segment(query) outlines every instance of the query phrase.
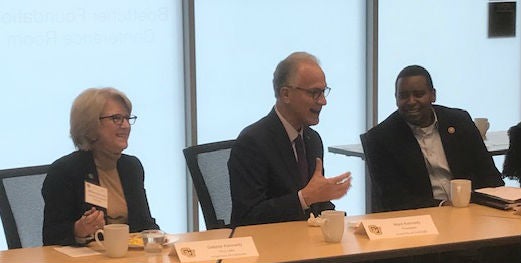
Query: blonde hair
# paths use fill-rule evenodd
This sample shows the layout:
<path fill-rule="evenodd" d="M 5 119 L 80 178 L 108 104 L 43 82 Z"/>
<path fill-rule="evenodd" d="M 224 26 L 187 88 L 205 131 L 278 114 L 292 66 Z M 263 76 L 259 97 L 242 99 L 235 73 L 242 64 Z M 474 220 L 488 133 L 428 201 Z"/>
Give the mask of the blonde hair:
<path fill-rule="evenodd" d="M 103 88 L 89 88 L 82 92 L 74 101 L 71 109 L 70 118 L 70 135 L 76 148 L 82 150 L 87 151 L 92 149 L 92 143 L 96 141 L 97 133 L 100 123 L 99 118 L 107 100 L 111 98 L 121 101 L 130 114 L 132 110 L 132 104 L 126 95 L 117 89 L 109 87 Z"/>

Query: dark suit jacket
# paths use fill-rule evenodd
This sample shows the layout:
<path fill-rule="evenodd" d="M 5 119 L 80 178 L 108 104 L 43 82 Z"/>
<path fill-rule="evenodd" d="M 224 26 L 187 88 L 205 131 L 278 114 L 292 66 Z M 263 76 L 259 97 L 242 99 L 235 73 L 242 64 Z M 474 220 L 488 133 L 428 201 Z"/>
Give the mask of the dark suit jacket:
<path fill-rule="evenodd" d="M 521 182 L 521 122 L 519 124 L 510 128 L 508 132 L 509 136 L 509 148 L 506 155 L 504 162 L 503 172 L 503 176 L 506 177 L 517 180 Z"/>
<path fill-rule="evenodd" d="M 319 213 L 323 210 L 334 209 L 334 205 L 330 202 L 319 203 L 312 205 L 310 211 L 303 211 L 297 193 L 303 187 L 292 145 L 282 123 L 273 109 L 268 115 L 257 122 L 245 128 L 238 137 L 232 149 L 228 165 L 230 176 L 230 181 L 232 204 L 231 226 L 302 220 L 306 220 L 310 212 Z M 318 133 L 307 126 L 303 132 L 309 170 L 311 176 L 315 168 L 315 158 L 323 158 L 323 147 L 321 139 Z"/>
<path fill-rule="evenodd" d="M 378 206 L 372 211 L 383 211 L 409 209 L 434 206 L 438 205 L 440 200 L 434 200 L 433 192 L 424 158 L 419 145 L 406 121 L 396 111 L 385 120 L 367 132 L 365 136 L 364 150 L 371 179 L 373 195 Z M 460 178 L 472 180 L 472 189 L 504 185 L 501 176 L 485 146 L 481 137 L 470 116 L 466 111 L 434 105 L 438 120 L 438 129 L 447 161 L 454 179 Z"/>
<path fill-rule="evenodd" d="M 42 194 L 45 201 L 43 231 L 43 245 L 69 245 L 75 243 L 74 234 L 74 222 L 80 218 L 86 210 L 90 209 L 92 205 L 85 202 L 84 185 L 85 181 L 99 185 L 98 175 L 91 152 L 81 151 L 76 151 L 55 161 L 50 167 L 42 188 Z M 142 165 L 136 157 L 123 154 L 118 161 L 117 166 L 128 208 L 128 222 L 131 232 L 137 232 L 146 229 L 160 229 L 151 216 L 144 187 L 144 173 Z"/>

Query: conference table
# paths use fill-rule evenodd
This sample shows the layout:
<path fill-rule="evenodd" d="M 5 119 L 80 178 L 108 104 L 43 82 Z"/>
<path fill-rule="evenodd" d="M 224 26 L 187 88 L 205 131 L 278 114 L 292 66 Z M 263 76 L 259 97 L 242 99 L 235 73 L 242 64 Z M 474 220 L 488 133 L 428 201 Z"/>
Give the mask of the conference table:
<path fill-rule="evenodd" d="M 486 134 L 486 138 L 484 142 L 487 148 L 491 155 L 505 155 L 509 147 L 509 140 L 508 136 L 507 131 L 491 131 Z M 332 153 L 340 154 L 348 156 L 357 157 L 364 159 L 364 155 L 363 148 L 361 144 L 347 144 L 345 145 L 329 146 L 328 151 Z"/>
<path fill-rule="evenodd" d="M 345 230 L 341 243 L 325 243 L 320 227 L 312 227 L 303 221 L 237 227 L 234 232 L 233 237 L 252 237 L 259 253 L 259 257 L 222 260 L 225 263 L 299 262 L 358 262 L 379 259 L 383 259 L 476 248 L 493 245 L 521 244 L 521 216 L 515 215 L 510 211 L 499 210 L 475 204 L 471 204 L 468 208 L 457 208 L 449 206 L 369 214 L 357 216 L 347 216 L 345 222 Z M 421 215 L 430 215 L 439 233 L 435 235 L 426 235 L 374 240 L 370 240 L 367 235 L 355 233 L 355 228 L 349 226 L 349 222 L 355 222 L 367 219 L 385 219 Z"/>
<path fill-rule="evenodd" d="M 345 227 L 342 241 L 338 243 L 328 243 L 324 241 L 320 227 L 313 227 L 302 221 L 245 226 L 237 227 L 233 232 L 229 229 L 221 229 L 172 235 L 178 241 L 196 241 L 218 239 L 225 239 L 231 237 L 251 237 L 260 256 L 243 258 L 223 259 L 222 263 L 302 262 L 359 262 L 378 259 L 382 259 L 477 248 L 496 245 L 521 244 L 521 216 L 508 211 L 499 210 L 471 203 L 467 208 L 457 208 L 448 206 L 369 214 L 363 215 L 347 216 L 344 223 Z M 59 263 L 72 262 L 85 263 L 90 262 L 109 263 L 166 263 L 179 262 L 177 256 L 169 255 L 170 247 L 165 247 L 160 254 L 147 254 L 141 249 L 130 249 L 126 256 L 121 258 L 109 258 L 102 254 L 82 257 L 71 257 L 56 251 L 56 245 L 31 248 L 15 249 L 0 251 L 0 262 L 17 263 Z M 385 219 L 422 215 L 430 216 L 439 234 L 372 240 L 365 234 L 355 233 L 355 228 L 350 227 L 351 223 L 369 219 Z"/>
<path fill-rule="evenodd" d="M 72 257 L 59 252 L 55 249 L 59 246 L 44 246 L 31 248 L 13 249 L 4 251 L 0 251 L 0 262 L 4 263 L 72 263 L 76 262 L 81 263 L 154 263 L 176 263 L 180 262 L 177 256 L 169 256 L 171 247 L 164 247 L 161 253 L 153 254 L 145 253 L 142 248 L 130 248 L 126 256 L 121 258 L 110 258 L 102 254 L 92 256 Z M 200 232 L 196 232 L 168 235 L 177 241 L 183 242 L 230 238 L 231 229 L 217 229 Z M 91 245 L 93 249 L 102 253 L 104 251 L 94 243 Z M 215 263 L 214 260 L 209 262 Z"/>

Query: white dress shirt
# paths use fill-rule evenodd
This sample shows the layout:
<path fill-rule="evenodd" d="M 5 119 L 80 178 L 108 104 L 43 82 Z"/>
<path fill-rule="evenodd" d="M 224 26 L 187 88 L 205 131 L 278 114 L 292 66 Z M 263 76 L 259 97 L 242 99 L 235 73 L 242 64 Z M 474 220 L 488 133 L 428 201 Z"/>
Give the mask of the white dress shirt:
<path fill-rule="evenodd" d="M 433 111 L 435 119 L 433 123 L 430 126 L 423 128 L 413 125 L 409 123 L 413 133 L 418 142 L 423 154 L 426 165 L 429 175 L 433 191 L 434 198 L 440 200 L 449 200 L 450 182 L 452 176 L 443 147 L 438 129 L 438 120 L 435 112 Z"/>
<path fill-rule="evenodd" d="M 277 108 L 278 107 L 275 107 L 275 111 L 282 123 L 285 129 L 289 139 L 290 140 L 292 144 L 293 150 L 295 156 L 295 160 L 299 161 L 298 160 L 297 154 L 295 146 L 295 139 L 298 137 L 299 133 L 302 137 L 303 135 L 303 128 L 302 130 L 298 131 L 281 115 Z M 305 210 L 309 208 L 309 206 L 302 197 L 301 190 L 298 191 L 298 196 L 302 209 Z"/>

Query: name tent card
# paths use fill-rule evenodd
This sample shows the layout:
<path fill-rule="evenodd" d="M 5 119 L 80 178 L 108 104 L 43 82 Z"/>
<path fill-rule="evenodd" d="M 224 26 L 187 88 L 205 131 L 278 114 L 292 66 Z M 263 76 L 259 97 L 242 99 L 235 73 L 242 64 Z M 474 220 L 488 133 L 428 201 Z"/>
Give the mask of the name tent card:
<path fill-rule="evenodd" d="M 88 182 L 85 182 L 85 202 L 88 203 L 101 207 L 106 208 L 108 207 L 108 193 L 107 188 L 102 187 Z"/>
<path fill-rule="evenodd" d="M 366 233 L 370 240 L 375 240 L 389 238 L 393 238 L 410 236 L 433 235 L 437 235 L 438 231 L 430 215 L 423 215 L 419 216 L 402 217 L 383 219 L 374 219 L 362 220 L 360 226 L 357 228 L 356 233 Z"/>
<path fill-rule="evenodd" d="M 170 255 L 176 254 L 181 262 L 186 262 L 213 261 L 221 259 L 239 258 L 246 257 L 258 257 L 259 255 L 254 243 L 252 237 L 243 237 L 239 238 L 219 239 L 202 241 L 184 242 L 176 242 L 174 246 L 175 252 L 171 250 Z"/>

